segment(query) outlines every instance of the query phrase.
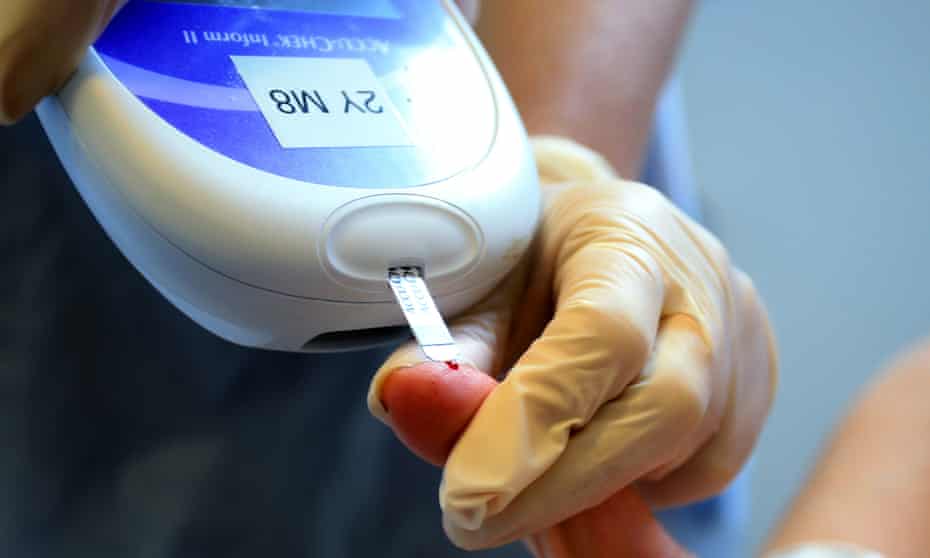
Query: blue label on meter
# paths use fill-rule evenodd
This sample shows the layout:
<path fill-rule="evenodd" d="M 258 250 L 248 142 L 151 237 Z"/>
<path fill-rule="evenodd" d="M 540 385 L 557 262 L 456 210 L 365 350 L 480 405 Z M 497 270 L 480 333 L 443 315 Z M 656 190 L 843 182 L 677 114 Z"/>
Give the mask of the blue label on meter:
<path fill-rule="evenodd" d="M 441 180 L 477 164 L 490 148 L 496 123 L 495 105 L 486 78 L 461 30 L 438 1 L 400 0 L 130 0 L 94 47 L 113 74 L 137 97 L 170 125 L 211 149 L 250 166 L 282 176 L 325 185 L 377 188 L 411 187 Z"/>

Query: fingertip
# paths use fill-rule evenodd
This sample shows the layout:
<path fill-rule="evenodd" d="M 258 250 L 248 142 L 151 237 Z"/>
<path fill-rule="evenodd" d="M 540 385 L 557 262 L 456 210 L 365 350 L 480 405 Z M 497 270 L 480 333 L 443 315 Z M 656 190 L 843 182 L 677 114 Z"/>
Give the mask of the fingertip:
<path fill-rule="evenodd" d="M 488 395 L 498 383 L 494 379 L 468 365 L 462 365 L 457 370 L 445 364 L 432 362 L 392 370 L 381 382 L 379 398 L 381 405 L 386 412 L 387 422 L 402 441 L 415 453 L 432 464 L 442 465 L 461 434 Z"/>

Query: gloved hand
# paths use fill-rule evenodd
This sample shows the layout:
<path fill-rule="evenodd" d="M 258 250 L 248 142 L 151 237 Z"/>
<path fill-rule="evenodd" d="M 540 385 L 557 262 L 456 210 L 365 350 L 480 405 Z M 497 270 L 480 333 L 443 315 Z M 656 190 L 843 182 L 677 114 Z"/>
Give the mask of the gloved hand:
<path fill-rule="evenodd" d="M 116 11 L 127 0 L 4 0 L 0 9 L 0 124 L 12 123 L 25 115 L 43 97 L 57 90 L 73 72 L 88 46 L 97 38 Z"/>
<path fill-rule="evenodd" d="M 437 465 L 446 459 L 454 441 L 467 425 L 485 399 L 499 384 L 491 377 L 467 365 L 453 371 L 444 364 L 434 363 L 415 367 L 398 369 L 382 384 L 381 398 L 391 411 L 391 425 L 410 447 Z M 613 495 L 604 502 L 552 527 L 530 536 L 525 541 L 537 558 L 676 558 L 688 556 L 664 530 L 633 488 L 627 488 Z"/>
<path fill-rule="evenodd" d="M 772 402 L 776 380 L 775 347 L 765 311 L 748 277 L 733 267 L 719 242 L 649 187 L 619 180 L 599 156 L 569 141 L 545 137 L 534 142 L 546 203 L 538 236 L 522 268 L 475 309 L 451 324 L 468 363 L 501 381 L 486 398 L 463 431 L 426 444 L 416 425 L 429 432 L 436 413 L 410 417 L 411 409 L 466 396 L 474 379 L 443 388 L 415 344 L 408 344 L 394 353 L 376 374 L 369 393 L 369 407 L 421 455 L 439 464 L 450 448 L 439 496 L 446 530 L 453 543 L 468 549 L 498 546 L 535 533 L 534 540 L 547 540 L 547 529 L 609 503 L 620 490 L 635 483 L 640 494 L 654 507 L 684 504 L 715 495 L 732 480 L 750 454 Z M 397 369 L 404 369 L 404 389 L 387 398 L 382 389 Z"/>

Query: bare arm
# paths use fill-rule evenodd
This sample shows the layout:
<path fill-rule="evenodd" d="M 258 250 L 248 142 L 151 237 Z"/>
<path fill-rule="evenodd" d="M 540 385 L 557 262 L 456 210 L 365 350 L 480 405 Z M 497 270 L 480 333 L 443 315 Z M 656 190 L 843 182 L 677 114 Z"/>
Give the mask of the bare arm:
<path fill-rule="evenodd" d="M 508 85 L 530 133 L 568 136 L 604 154 L 624 178 L 636 177 L 651 127 L 656 98 L 671 66 L 690 11 L 691 0 L 583 0 L 568 2 L 529 0 L 490 0 L 483 3 L 477 30 Z"/>
<path fill-rule="evenodd" d="M 930 408 L 930 342 L 909 353 L 897 361 L 874 387 L 866 393 L 843 423 L 825 455 L 771 543 L 770 548 L 783 548 L 807 541 L 843 541 L 868 547 L 895 558 L 925 557 L 930 546 Z"/>

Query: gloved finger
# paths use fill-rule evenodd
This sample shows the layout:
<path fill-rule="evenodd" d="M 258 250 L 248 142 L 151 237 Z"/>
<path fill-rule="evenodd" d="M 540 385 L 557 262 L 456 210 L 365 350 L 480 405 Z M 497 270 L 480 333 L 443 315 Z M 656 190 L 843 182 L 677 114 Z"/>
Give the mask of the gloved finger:
<path fill-rule="evenodd" d="M 483 401 L 498 383 L 490 377 L 465 365 L 454 371 L 440 363 L 427 363 L 397 370 L 383 383 L 382 396 L 385 407 L 389 410 L 391 427 L 400 439 L 417 454 L 436 465 L 443 463 L 455 442 Z M 613 558 L 634 557 L 638 558 L 679 556 L 683 554 L 632 487 L 613 496 L 603 503 L 576 516 L 557 526 L 534 534 L 527 539 L 527 544 L 538 558 Z"/>
<path fill-rule="evenodd" d="M 724 489 L 740 471 L 753 450 L 758 434 L 773 402 L 778 376 L 777 354 L 774 337 L 766 311 L 748 276 L 737 270 L 734 274 L 734 295 L 738 304 L 740 320 L 734 346 L 738 348 L 733 360 L 733 371 L 727 394 L 727 401 L 719 429 L 707 443 L 682 466 L 657 482 L 640 482 L 641 493 L 655 507 L 681 505 L 710 497 Z"/>
<path fill-rule="evenodd" d="M 614 399 L 641 372 L 650 354 L 663 300 L 663 285 L 660 272 L 648 256 L 611 237 L 609 227 L 603 238 L 590 238 L 569 257 L 579 259 L 561 266 L 561 276 L 556 278 L 557 299 L 555 315 L 539 339 L 534 342 L 496 390 L 492 392 L 460 439 L 446 465 L 441 502 L 447 522 L 463 530 L 480 530 L 485 521 L 507 511 L 511 501 L 559 460 L 573 432 L 584 428 L 604 402 Z M 563 496 L 552 492 L 550 501 L 538 500 L 550 513 Z"/>
<path fill-rule="evenodd" d="M 97 38 L 116 11 L 126 0 L 50 0 L 39 2 L 32 0 L 4 0 L 0 13 L 0 123 L 11 123 L 22 117 L 43 97 L 57 90 L 67 79 L 76 67 L 88 46 Z"/>
<path fill-rule="evenodd" d="M 463 548 L 474 549 L 498 546 L 526 536 L 598 505 L 651 470 L 673 458 L 681 445 L 698 430 L 709 404 L 711 388 L 706 371 L 711 359 L 703 337 L 689 317 L 681 316 L 665 322 L 657 338 L 655 356 L 641 377 L 625 389 L 622 395 L 601 407 L 587 425 L 575 431 L 559 458 L 505 507 L 485 516 L 481 522 L 467 523 L 461 517 L 462 502 L 482 502 L 482 493 L 464 493 L 460 485 L 449 485 L 449 467 L 458 461 L 466 449 L 478 453 L 472 457 L 496 463 L 497 452 L 493 446 L 466 445 L 466 441 L 497 394 L 508 382 L 503 382 L 487 399 L 457 445 L 447 463 L 445 480 L 440 500 L 444 510 L 444 526 L 451 540 Z M 451 505 L 459 508 L 449 513 Z"/>
<path fill-rule="evenodd" d="M 574 209 L 590 207 L 592 201 L 606 193 L 612 198 L 622 187 L 618 181 L 618 176 L 607 160 L 601 155 L 574 142 L 561 137 L 544 135 L 531 138 L 540 181 L 543 186 L 546 224 L 541 227 L 542 233 L 538 243 L 547 246 L 540 251 L 546 255 L 532 267 L 533 275 L 522 294 L 520 306 L 516 314 L 519 318 L 513 322 L 500 362 L 507 368 L 511 367 L 540 335 L 554 312 L 552 288 L 555 261 L 552 255 L 552 247 L 560 245 L 565 234 L 565 223 L 574 224 L 577 218 L 569 213 Z M 600 192 L 591 192 L 578 185 L 600 184 Z M 564 212 L 561 208 L 569 208 L 569 212 Z"/>
<path fill-rule="evenodd" d="M 484 400 L 497 384 L 494 379 L 468 365 L 461 366 L 456 370 L 442 363 L 423 363 L 416 366 L 398 369 L 388 376 L 383 384 L 380 395 L 383 406 L 389 413 L 389 425 L 401 441 L 418 456 L 435 465 L 443 464 L 456 441 Z"/>
<path fill-rule="evenodd" d="M 671 213 L 676 216 L 684 233 L 693 240 L 697 241 L 691 248 L 700 250 L 704 259 L 689 258 L 694 262 L 689 267 L 692 287 L 688 303 L 667 304 L 666 312 L 673 312 L 679 319 L 694 312 L 701 316 L 701 321 L 693 320 L 692 325 L 696 333 L 703 333 L 708 355 L 708 365 L 705 370 L 711 390 L 708 407 L 700 426 L 693 435 L 685 440 L 674 458 L 646 476 L 646 480 L 660 480 L 687 462 L 718 430 L 729 399 L 732 376 L 732 357 L 734 350 L 730 332 L 741 317 L 741 310 L 738 303 L 734 298 L 734 271 L 727 252 L 721 243 L 703 227 L 685 225 L 687 218 L 676 208 Z M 669 344 L 665 350 L 676 351 L 677 347 Z M 680 246 L 675 252 L 685 254 Z M 704 288 L 695 288 L 698 284 Z"/>
<path fill-rule="evenodd" d="M 692 435 L 685 438 L 676 452 L 676 456 L 647 475 L 646 480 L 659 481 L 691 459 L 698 450 L 708 442 L 718 431 L 730 396 L 731 366 L 715 366 L 711 350 L 702 334 L 701 325 L 688 315 L 676 315 L 663 320 L 663 324 L 675 323 L 677 328 L 690 328 L 694 334 L 690 336 L 679 336 L 680 342 L 675 344 L 665 343 L 661 350 L 678 354 L 659 355 L 659 359 L 668 362 L 681 361 L 684 368 L 707 376 L 704 383 L 710 390 L 706 412 Z"/>

